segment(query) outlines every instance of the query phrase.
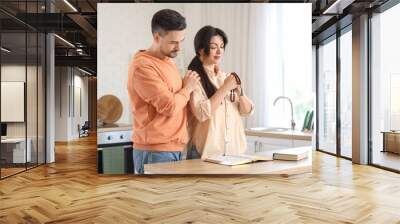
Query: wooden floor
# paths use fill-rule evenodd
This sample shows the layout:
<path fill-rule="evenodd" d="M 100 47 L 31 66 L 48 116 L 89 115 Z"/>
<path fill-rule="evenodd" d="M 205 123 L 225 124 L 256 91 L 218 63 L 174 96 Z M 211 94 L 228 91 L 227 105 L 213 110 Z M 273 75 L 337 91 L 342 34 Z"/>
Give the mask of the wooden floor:
<path fill-rule="evenodd" d="M 18 173 L 26 170 L 26 168 L 25 167 L 21 168 L 17 167 L 19 168 L 0 168 L 1 170 L 1 176 L 2 178 Z"/>
<path fill-rule="evenodd" d="M 318 152 L 314 155 L 313 173 L 289 177 L 241 176 L 167 176 L 147 177 L 125 176 L 101 176 L 96 173 L 96 138 L 86 138 L 80 141 L 67 144 L 58 144 L 56 152 L 57 163 L 34 169 L 0 181 L 0 223 L 172 223 L 374 223 L 400 223 L 400 175 L 368 166 L 351 165 L 351 162 Z"/>
<path fill-rule="evenodd" d="M 383 152 L 376 150 L 373 155 L 373 163 L 378 165 L 386 167 L 397 170 L 400 170 L 400 155 L 395 153 L 389 152 Z"/>
<path fill-rule="evenodd" d="M 1 174 L 1 178 L 5 178 L 9 176 L 14 175 L 21 172 L 26 171 L 28 169 L 32 169 L 36 167 L 38 165 L 32 163 L 30 164 L 28 163 L 26 168 L 24 164 L 18 164 L 18 167 L 14 167 L 0 168 Z"/>

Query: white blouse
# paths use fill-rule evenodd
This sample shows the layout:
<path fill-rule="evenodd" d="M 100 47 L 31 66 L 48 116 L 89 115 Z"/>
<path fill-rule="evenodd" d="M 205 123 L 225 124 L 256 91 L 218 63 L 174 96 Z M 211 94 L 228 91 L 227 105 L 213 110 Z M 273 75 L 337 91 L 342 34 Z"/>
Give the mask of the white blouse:
<path fill-rule="evenodd" d="M 210 100 L 207 96 L 205 91 L 200 82 L 199 84 L 192 93 L 189 104 L 195 119 L 191 119 L 190 123 L 190 127 L 192 134 L 192 144 L 194 144 L 202 159 L 204 159 L 211 155 L 223 155 L 224 151 L 228 155 L 241 154 L 245 153 L 247 146 L 242 117 L 250 116 L 254 111 L 254 105 L 252 102 L 250 112 L 244 114 L 239 102 L 239 96 L 235 95 L 235 102 L 231 102 L 228 94 L 216 110 L 214 115 L 211 114 L 211 104 Z M 229 74 L 219 71 L 215 72 L 205 68 L 209 78 L 213 85 L 218 89 L 224 84 L 224 80 Z"/>

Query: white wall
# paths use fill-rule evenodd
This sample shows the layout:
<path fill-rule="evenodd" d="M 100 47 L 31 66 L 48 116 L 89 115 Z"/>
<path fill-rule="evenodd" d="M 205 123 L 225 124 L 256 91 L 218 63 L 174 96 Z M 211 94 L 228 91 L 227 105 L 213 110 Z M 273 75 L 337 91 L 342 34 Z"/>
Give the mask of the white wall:
<path fill-rule="evenodd" d="M 29 65 L 27 66 L 19 64 L 3 64 L 1 67 L 1 81 L 20 82 L 24 82 L 26 85 L 26 109 L 24 105 L 20 109 L 22 114 L 26 113 L 27 118 L 26 121 L 20 122 L 7 122 L 7 137 L 11 138 L 16 137 L 18 138 L 27 136 L 27 138 L 31 140 L 32 161 L 36 162 L 37 154 L 39 152 L 39 163 L 44 163 L 44 144 L 45 146 L 44 137 L 45 132 L 44 127 L 45 123 L 44 118 L 44 79 L 43 81 L 44 75 L 41 66 L 33 66 Z M 12 110 L 15 108 L 3 107 L 0 109 L 9 113 L 14 113 L 11 111 L 6 110 Z M 23 89 L 21 93 L 24 94 Z M 2 98 L 7 96 L 2 96 Z"/>
<path fill-rule="evenodd" d="M 25 78 L 27 70 L 29 82 L 29 87 L 36 86 L 36 80 L 32 80 L 30 77 L 31 74 L 36 74 L 36 66 L 29 66 L 25 67 L 25 65 L 10 64 L 8 65 L 1 65 L 1 81 L 11 81 L 26 82 Z M 27 118 L 29 123 L 28 126 L 28 135 L 34 131 L 32 130 L 36 130 L 36 113 L 31 113 L 36 111 L 37 106 L 36 101 L 36 87 L 34 88 L 27 88 L 27 106 L 31 108 L 28 109 Z M 25 122 L 9 122 L 7 129 L 7 135 L 10 137 L 25 137 Z M 7 110 L 10 108 L 1 108 L 1 110 Z M 31 123 L 34 121 L 34 124 Z"/>
<path fill-rule="evenodd" d="M 66 67 L 56 67 L 55 70 L 55 141 L 68 141 L 68 127 L 67 123 L 68 111 L 68 87 L 69 83 L 68 68 Z"/>
<path fill-rule="evenodd" d="M 78 138 L 78 124 L 83 125 L 88 119 L 88 78 L 82 74 L 79 70 L 68 67 L 56 67 L 55 88 L 55 131 L 56 129 L 55 137 L 55 141 L 67 141 Z M 79 104 L 82 108 L 82 114 L 79 113 Z M 79 89 L 81 96 L 79 99 Z"/>
<path fill-rule="evenodd" d="M 113 94 L 120 99 L 123 105 L 123 113 L 119 123 L 132 123 L 131 113 L 129 107 L 129 98 L 126 87 L 128 67 L 130 61 L 138 50 L 147 48 L 152 44 L 151 23 L 151 19 L 154 13 L 163 8 L 172 8 L 182 13 L 183 8 L 181 4 L 143 4 L 139 3 L 131 4 L 122 4 L 98 3 L 98 36 L 98 50 L 97 67 L 98 71 L 97 76 L 97 88 L 98 92 L 97 96 L 98 100 L 102 95 Z"/>
<path fill-rule="evenodd" d="M 80 72 L 76 70 L 75 69 L 74 82 L 74 96 L 72 96 L 74 99 L 74 106 L 73 110 L 76 112 L 72 114 L 73 118 L 71 124 L 72 129 L 71 133 L 74 139 L 79 137 L 78 128 L 77 130 L 78 123 L 81 127 L 83 125 L 85 121 L 88 121 L 88 78 L 89 77 L 80 75 L 81 73 L 76 74 L 76 72 Z"/>

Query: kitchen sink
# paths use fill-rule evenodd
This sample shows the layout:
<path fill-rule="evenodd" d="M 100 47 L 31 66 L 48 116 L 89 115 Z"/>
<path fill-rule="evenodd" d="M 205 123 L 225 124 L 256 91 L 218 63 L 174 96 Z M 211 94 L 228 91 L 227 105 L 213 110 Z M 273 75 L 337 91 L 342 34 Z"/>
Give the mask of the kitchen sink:
<path fill-rule="evenodd" d="M 251 131 L 256 131 L 269 132 L 267 131 L 274 132 L 284 132 L 289 130 L 289 128 L 275 127 L 253 127 L 255 128 L 250 128 Z"/>

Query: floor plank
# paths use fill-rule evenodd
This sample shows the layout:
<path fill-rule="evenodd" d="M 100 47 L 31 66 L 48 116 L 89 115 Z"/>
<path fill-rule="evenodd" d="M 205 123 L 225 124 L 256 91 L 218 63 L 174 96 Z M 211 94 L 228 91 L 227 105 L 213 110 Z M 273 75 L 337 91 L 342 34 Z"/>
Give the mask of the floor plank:
<path fill-rule="evenodd" d="M 94 136 L 66 144 L 58 143 L 56 147 L 56 163 L 42 166 L 0 181 L 0 223 L 375 223 L 400 223 L 400 175 L 369 166 L 354 165 L 349 161 L 318 152 L 313 155 L 313 173 L 288 177 L 242 176 L 154 176 L 142 177 L 123 175 L 112 176 L 108 175 L 98 175 L 96 169 L 96 140 Z"/>
<path fill-rule="evenodd" d="M 374 164 L 386 167 L 397 170 L 400 170 L 400 154 L 398 154 L 390 152 L 383 152 L 376 150 L 373 154 L 373 159 L 372 159 Z"/>

